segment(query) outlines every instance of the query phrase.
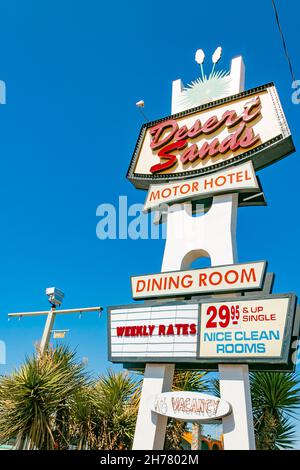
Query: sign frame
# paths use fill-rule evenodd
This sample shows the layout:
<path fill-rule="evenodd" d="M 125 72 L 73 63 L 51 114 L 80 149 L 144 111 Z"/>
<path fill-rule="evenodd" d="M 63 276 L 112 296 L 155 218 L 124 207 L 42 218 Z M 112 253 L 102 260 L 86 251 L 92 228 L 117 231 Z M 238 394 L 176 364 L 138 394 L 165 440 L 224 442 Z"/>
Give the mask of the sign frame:
<path fill-rule="evenodd" d="M 107 333 L 108 341 L 107 345 L 108 355 L 108 360 L 113 363 L 123 364 L 123 367 L 130 370 L 143 370 L 146 363 L 155 363 L 176 364 L 176 369 L 191 370 L 207 370 L 211 371 L 218 370 L 219 364 L 231 364 L 235 365 L 248 364 L 250 371 L 259 371 L 294 372 L 296 365 L 292 361 L 292 350 L 291 345 L 293 340 L 298 340 L 299 336 L 300 308 L 297 310 L 297 297 L 295 293 L 277 294 L 256 294 L 252 293 L 248 296 L 234 297 L 224 297 L 220 296 L 199 298 L 187 300 L 181 300 L 160 304 L 163 306 L 198 304 L 198 315 L 199 327 L 197 330 L 197 350 L 195 359 L 180 357 L 135 357 L 127 357 L 113 358 L 111 350 L 111 311 L 118 309 L 129 309 L 161 306 L 155 301 L 148 301 L 143 303 L 112 306 L 107 307 L 108 318 L 107 325 Z M 218 361 L 214 358 L 210 360 L 206 358 L 202 360 L 197 358 L 199 354 L 200 340 L 200 312 L 201 304 L 206 303 L 233 302 L 240 300 L 250 301 L 255 300 L 275 299 L 278 298 L 290 298 L 282 342 L 282 354 L 281 358 L 270 358 L 258 360 L 258 358 L 229 358 Z"/>
<path fill-rule="evenodd" d="M 268 261 L 264 260 L 257 260 L 259 261 L 239 263 L 216 266 L 212 266 L 205 268 L 198 268 L 194 269 L 182 270 L 169 271 L 157 273 L 150 273 L 143 275 L 134 275 L 130 276 L 131 292 L 132 298 L 137 301 L 141 300 L 171 298 L 177 297 L 183 297 L 210 295 L 214 292 L 221 294 L 237 292 L 254 292 L 258 290 L 262 290 L 263 288 L 267 272 L 268 265 Z M 224 268 L 233 269 L 237 266 L 260 264 L 261 263 L 263 264 L 261 281 L 259 285 L 252 288 L 241 289 L 229 288 L 222 289 L 218 290 L 196 291 L 190 292 L 183 292 L 176 294 L 172 293 L 155 296 L 151 295 L 136 298 L 134 295 L 133 288 L 133 278 L 139 277 L 160 275 L 161 276 L 169 274 L 184 273 L 184 272 L 188 273 L 197 271 L 212 270 L 218 270 L 218 268 Z"/>
<path fill-rule="evenodd" d="M 296 150 L 293 141 L 292 136 L 283 111 L 274 82 L 269 83 L 217 100 L 156 120 L 148 122 L 142 125 L 129 167 L 127 173 L 127 177 L 134 185 L 138 189 L 148 189 L 151 184 L 187 179 L 192 177 L 214 173 L 219 170 L 233 166 L 251 160 L 255 170 L 259 170 L 287 156 Z M 161 122 L 193 115 L 202 111 L 211 109 L 218 106 L 244 98 L 249 97 L 261 92 L 267 91 L 271 89 L 273 103 L 281 133 L 269 140 L 252 149 L 205 168 L 176 173 L 141 174 L 134 171 L 145 136 L 148 129 Z M 252 160 L 253 155 L 256 157 Z"/>

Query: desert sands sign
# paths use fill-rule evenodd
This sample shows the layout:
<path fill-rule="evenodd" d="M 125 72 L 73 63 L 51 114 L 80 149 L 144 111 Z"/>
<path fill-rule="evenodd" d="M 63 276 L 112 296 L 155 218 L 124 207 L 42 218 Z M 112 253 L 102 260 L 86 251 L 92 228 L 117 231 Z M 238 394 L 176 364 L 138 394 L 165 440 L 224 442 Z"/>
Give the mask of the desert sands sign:
<path fill-rule="evenodd" d="M 252 160 L 255 169 L 259 169 L 289 154 L 294 148 L 274 84 L 269 84 L 226 98 L 156 121 L 148 123 L 142 127 L 136 148 L 127 175 L 137 188 L 148 188 L 151 182 L 178 180 L 188 177 L 215 172 L 223 168 L 247 161 Z"/>

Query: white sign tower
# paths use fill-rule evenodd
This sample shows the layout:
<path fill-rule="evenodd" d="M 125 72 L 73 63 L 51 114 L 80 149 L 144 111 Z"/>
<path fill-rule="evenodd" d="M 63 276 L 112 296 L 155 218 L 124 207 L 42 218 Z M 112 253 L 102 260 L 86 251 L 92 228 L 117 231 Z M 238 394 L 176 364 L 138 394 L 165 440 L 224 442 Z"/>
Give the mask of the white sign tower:
<path fill-rule="evenodd" d="M 224 443 L 224 449 L 254 449 L 255 445 L 249 379 L 249 364 L 253 370 L 293 371 L 292 344 L 299 336 L 300 319 L 296 313 L 296 294 L 272 294 L 273 274 L 266 272 L 267 261 L 237 264 L 236 235 L 237 210 L 239 206 L 266 204 L 256 172 L 295 151 L 291 134 L 274 83 L 269 83 L 244 91 L 244 65 L 241 56 L 232 60 L 230 73 L 215 71 L 215 65 L 221 57 L 220 46 L 213 55 L 213 69 L 208 78 L 203 71 L 204 52 L 198 49 L 195 59 L 201 68 L 202 76 L 184 89 L 181 79 L 174 81 L 172 95 L 172 115 L 146 123 L 142 126 L 129 167 L 127 176 L 137 189 L 148 189 L 144 210 L 157 210 L 155 222 L 167 223 L 167 234 L 161 272 L 131 277 L 132 297 L 136 300 L 148 300 L 144 303 L 108 307 L 109 359 L 130 369 L 145 367 L 144 378 L 133 449 L 160 450 L 164 447 L 167 417 L 177 415 L 176 400 L 171 393 L 175 364 L 184 369 L 219 370 L 221 401 L 230 404 L 230 413 L 222 414 Z M 211 267 L 192 269 L 192 262 L 201 257 L 210 257 Z M 164 405 L 153 409 L 153 400 Z M 168 403 L 176 407 L 170 412 Z"/>
<path fill-rule="evenodd" d="M 214 196 L 212 205 L 208 212 L 201 217 L 192 217 L 192 202 L 187 202 L 170 210 L 167 216 L 167 236 L 161 272 L 185 269 L 189 267 L 195 259 L 210 256 L 211 266 L 217 266 L 237 263 L 236 238 L 236 223 L 238 203 L 238 193 Z M 255 449 L 255 444 L 249 378 L 248 365 L 219 365 L 221 398 L 231 403 L 233 413 L 223 418 L 224 449 Z M 134 439 L 133 449 L 152 449 L 163 450 L 168 417 L 154 413 L 151 409 L 150 403 L 154 395 L 171 390 L 175 366 L 174 364 L 160 364 L 147 363 L 145 369 L 141 398 Z M 238 57 L 232 60 L 230 74 L 230 85 L 225 96 L 231 96 L 244 90 L 245 69 L 242 57 Z M 185 110 L 189 107 L 183 107 L 181 97 L 184 85 L 180 79 L 173 82 L 172 97 L 172 115 Z M 182 238 L 177 234 L 183 234 Z"/>

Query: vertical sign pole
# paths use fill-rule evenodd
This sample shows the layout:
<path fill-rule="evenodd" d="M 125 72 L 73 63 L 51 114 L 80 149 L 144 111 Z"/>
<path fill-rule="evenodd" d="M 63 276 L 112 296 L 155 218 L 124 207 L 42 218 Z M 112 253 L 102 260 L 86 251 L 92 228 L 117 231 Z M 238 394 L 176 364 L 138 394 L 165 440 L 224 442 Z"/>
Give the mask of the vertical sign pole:
<path fill-rule="evenodd" d="M 201 256 L 202 251 L 210 256 L 212 266 L 217 265 L 233 264 L 237 262 L 236 255 L 236 244 L 235 233 L 238 198 L 237 194 L 215 196 L 213 206 L 204 217 L 189 219 L 191 232 L 196 235 L 193 239 L 182 241 L 176 248 L 176 240 L 169 237 L 167 241 L 164 260 L 165 260 L 164 270 L 179 270 L 188 267 L 196 257 Z M 252 409 L 249 380 L 249 370 L 248 365 L 219 365 L 219 374 L 221 398 L 231 403 L 233 413 L 223 419 L 224 450 L 238 449 L 255 449 Z M 168 217 L 168 230 L 173 233 L 179 233 L 178 216 L 174 222 L 172 212 Z M 167 261 L 173 260 L 173 268 L 166 269 L 169 265 Z"/>
<path fill-rule="evenodd" d="M 154 396 L 171 390 L 175 365 L 173 364 L 151 364 L 147 363 L 145 369 L 142 390 L 136 426 L 134 440 L 132 450 L 163 450 L 164 446 L 166 427 L 168 418 L 151 411 L 151 402 Z"/>
<path fill-rule="evenodd" d="M 183 209 L 168 215 L 167 237 L 164 258 L 165 263 L 169 266 L 171 259 L 173 264 L 172 269 L 185 269 L 197 258 L 201 256 L 210 256 L 212 266 L 216 265 L 233 264 L 237 261 L 236 238 L 236 223 L 238 203 L 238 194 L 233 194 L 214 196 L 212 205 L 207 214 L 199 218 L 191 219 L 191 204 L 184 204 Z M 223 420 L 224 450 L 244 449 L 255 449 L 255 442 L 249 379 L 249 370 L 248 365 L 219 365 L 219 374 L 221 398 L 232 404 L 232 414 Z M 230 75 L 231 82 L 229 96 L 244 91 L 245 67 L 241 56 L 232 60 Z M 181 80 L 173 81 L 172 107 L 172 113 L 183 111 L 180 102 L 181 93 L 183 88 Z M 182 231 L 184 226 L 184 233 L 189 236 L 178 242 L 172 234 Z"/>
<path fill-rule="evenodd" d="M 249 370 L 248 365 L 219 365 L 219 373 L 221 398 L 228 401 L 229 400 L 232 407 L 232 414 L 222 419 L 223 423 L 224 450 L 255 450 L 255 442 L 253 422 L 252 407 L 250 391 L 249 374 Z"/>

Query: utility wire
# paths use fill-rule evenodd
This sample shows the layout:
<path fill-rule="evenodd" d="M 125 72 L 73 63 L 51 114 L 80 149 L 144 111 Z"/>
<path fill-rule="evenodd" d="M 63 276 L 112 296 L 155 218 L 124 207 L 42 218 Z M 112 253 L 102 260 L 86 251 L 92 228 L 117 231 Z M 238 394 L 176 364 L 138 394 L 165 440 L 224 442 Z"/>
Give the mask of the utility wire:
<path fill-rule="evenodd" d="M 277 8 L 275 2 L 275 0 L 272 0 L 272 4 L 274 9 L 275 16 L 277 24 L 282 40 L 284 50 L 286 58 L 288 62 L 289 67 L 293 83 L 294 82 L 296 81 L 292 65 L 290 57 L 288 51 L 282 28 L 281 27 L 280 21 Z"/>

